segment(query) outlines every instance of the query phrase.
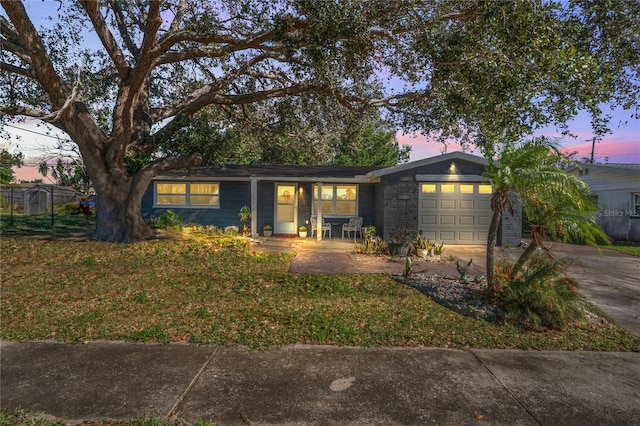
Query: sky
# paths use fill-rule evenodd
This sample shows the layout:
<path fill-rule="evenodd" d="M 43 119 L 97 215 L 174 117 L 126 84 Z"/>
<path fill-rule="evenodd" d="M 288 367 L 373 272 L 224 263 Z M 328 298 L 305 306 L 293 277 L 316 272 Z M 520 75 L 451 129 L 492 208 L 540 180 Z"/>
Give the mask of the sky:
<path fill-rule="evenodd" d="M 632 119 L 629 111 L 617 111 L 611 124 L 612 132 L 595 145 L 594 154 L 594 161 L 600 163 L 629 163 L 640 164 L 640 120 Z M 10 142 L 0 136 L 0 148 L 6 148 L 11 152 L 17 149 L 25 155 L 25 166 L 14 169 L 17 181 L 42 178 L 37 169 L 38 159 L 49 149 L 56 144 L 56 136 L 64 137 L 63 133 L 54 129 L 47 135 L 44 128 L 37 126 L 37 122 L 32 120 L 26 123 L 17 123 L 6 129 L 11 134 L 21 136 L 21 140 Z M 586 114 L 581 114 L 571 122 L 569 128 L 577 138 L 563 137 L 557 129 L 551 128 L 542 129 L 534 134 L 538 136 L 547 136 L 551 138 L 557 138 L 561 150 L 566 153 L 577 152 L 576 159 L 589 158 L 591 154 L 593 134 L 591 131 L 589 119 Z M 411 145 L 411 161 L 431 157 L 443 153 L 443 145 L 434 141 L 429 141 L 423 136 L 419 134 L 404 134 L 399 131 L 397 137 L 400 145 Z M 460 145 L 453 143 L 447 146 L 447 152 L 452 152 L 460 150 Z M 626 125 L 618 127 L 618 121 L 627 121 Z M 480 155 L 479 150 L 473 153 Z"/>
<path fill-rule="evenodd" d="M 630 111 L 616 110 L 611 112 L 612 118 L 610 127 L 612 131 L 594 146 L 594 161 L 601 163 L 633 163 L 640 164 L 640 119 L 632 119 Z M 43 127 L 38 127 L 36 120 L 30 120 L 25 123 L 17 123 L 5 129 L 10 135 L 19 136 L 20 140 L 8 140 L 0 135 L 0 148 L 5 148 L 11 152 L 18 150 L 25 155 L 25 166 L 14 169 L 17 181 L 43 178 L 37 171 L 37 165 L 46 150 L 56 145 L 56 137 L 65 135 L 54 129 L 49 131 L 49 136 Z M 593 136 L 587 114 L 579 114 L 569 125 L 569 131 L 577 137 L 563 137 L 556 128 L 546 128 L 538 131 L 532 136 L 546 136 L 556 139 L 563 152 L 577 152 L 576 159 L 590 158 Z M 419 133 L 409 135 L 398 132 L 398 140 L 401 145 L 411 145 L 411 161 L 427 158 L 443 153 L 443 144 L 429 140 Z M 24 4 L 37 27 L 43 17 L 55 12 L 50 7 L 57 6 L 57 2 L 27 0 Z M 446 147 L 446 152 L 460 151 L 460 145 L 452 143 Z"/>
<path fill-rule="evenodd" d="M 606 135 L 593 146 L 594 134 L 591 128 L 590 120 L 587 113 L 581 113 L 573 120 L 569 122 L 569 131 L 576 137 L 563 136 L 559 130 L 554 127 L 549 127 L 538 130 L 531 136 L 545 136 L 557 142 L 561 151 L 568 154 L 576 151 L 575 159 L 581 161 L 585 158 L 590 158 L 593 147 L 594 151 L 594 162 L 601 163 L 627 163 L 640 164 L 640 119 L 633 119 L 630 111 L 616 110 L 612 112 L 612 118 L 610 126 L 611 133 Z M 419 134 L 405 135 L 399 132 L 398 137 L 400 144 L 412 146 L 411 161 L 442 154 L 443 145 L 435 142 L 430 142 L 423 136 Z M 447 146 L 447 152 L 459 151 L 462 147 L 458 144 L 453 143 Z M 474 153 L 480 155 L 477 149 Z"/>

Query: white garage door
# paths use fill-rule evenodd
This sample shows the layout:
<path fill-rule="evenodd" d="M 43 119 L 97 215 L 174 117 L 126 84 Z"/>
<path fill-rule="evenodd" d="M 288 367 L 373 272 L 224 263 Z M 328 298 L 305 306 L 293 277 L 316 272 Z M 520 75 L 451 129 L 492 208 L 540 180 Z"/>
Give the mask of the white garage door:
<path fill-rule="evenodd" d="M 419 210 L 419 228 L 430 242 L 450 244 L 486 244 L 492 213 L 490 202 L 492 191 L 491 185 L 481 183 L 451 182 L 441 183 L 421 183 Z"/>

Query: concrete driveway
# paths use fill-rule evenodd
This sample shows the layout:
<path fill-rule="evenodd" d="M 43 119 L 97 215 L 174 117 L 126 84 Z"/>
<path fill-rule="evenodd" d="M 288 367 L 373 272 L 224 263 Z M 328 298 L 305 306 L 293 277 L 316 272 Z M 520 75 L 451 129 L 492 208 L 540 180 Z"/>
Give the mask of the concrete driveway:
<path fill-rule="evenodd" d="M 581 293 L 610 316 L 617 324 L 631 332 L 636 336 L 640 336 L 640 259 L 611 250 L 598 250 L 589 247 L 559 244 L 552 245 L 552 253 L 573 260 L 568 270 L 570 276 L 577 280 L 579 284 L 578 288 Z"/>

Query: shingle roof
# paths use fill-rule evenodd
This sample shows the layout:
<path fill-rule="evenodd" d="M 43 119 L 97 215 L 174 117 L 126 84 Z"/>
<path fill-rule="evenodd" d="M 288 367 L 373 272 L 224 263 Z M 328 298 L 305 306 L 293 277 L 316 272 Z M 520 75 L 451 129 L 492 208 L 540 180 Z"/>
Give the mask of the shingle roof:
<path fill-rule="evenodd" d="M 578 165 L 569 168 L 568 171 L 570 172 L 575 170 L 579 168 L 582 169 L 591 169 L 596 170 L 605 171 L 630 175 L 640 175 L 640 164 L 612 163 L 605 164 L 593 163 L 578 163 Z"/>
<path fill-rule="evenodd" d="M 169 171 L 157 177 L 156 179 L 169 178 L 185 178 L 189 177 L 200 178 L 244 178 L 246 179 L 254 177 L 278 179 L 278 177 L 291 178 L 312 178 L 316 179 L 327 178 L 354 178 L 357 176 L 362 176 L 372 171 L 384 168 L 380 166 L 308 166 L 286 165 L 232 165 L 221 168 L 213 168 L 199 167 L 188 169 Z"/>

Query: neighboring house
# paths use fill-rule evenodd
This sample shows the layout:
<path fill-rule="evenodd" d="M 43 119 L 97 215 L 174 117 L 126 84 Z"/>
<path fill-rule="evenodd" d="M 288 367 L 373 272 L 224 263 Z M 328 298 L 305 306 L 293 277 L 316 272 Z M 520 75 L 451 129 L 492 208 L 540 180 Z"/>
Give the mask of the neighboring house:
<path fill-rule="evenodd" d="M 602 164 L 583 163 L 571 168 L 567 172 L 580 176 L 584 182 L 589 185 L 593 193 L 597 197 L 600 210 L 599 224 L 610 237 L 617 241 L 629 241 L 640 242 L 640 164 Z"/>
<path fill-rule="evenodd" d="M 332 236 L 340 235 L 341 224 L 347 222 L 350 217 L 359 216 L 364 218 L 364 225 L 374 225 L 381 236 L 387 241 L 391 241 L 394 235 L 406 229 L 414 236 L 419 229 L 430 241 L 448 244 L 485 244 L 492 213 L 490 206 L 491 186 L 483 177 L 484 166 L 488 163 L 484 158 L 460 152 L 455 152 L 391 167 L 323 166 L 230 166 L 218 169 L 202 168 L 174 171 L 155 177 L 141 201 L 144 219 L 160 216 L 170 209 L 183 218 L 184 223 L 211 224 L 220 227 L 239 224 L 238 213 L 245 204 L 252 209 L 251 232 L 260 233 L 264 225 L 271 224 L 275 235 L 295 235 L 300 225 L 307 225 L 311 215 L 319 214 L 328 223 L 334 224 Z M 499 245 L 518 245 L 521 237 L 521 219 L 506 214 L 500 231 Z"/>

